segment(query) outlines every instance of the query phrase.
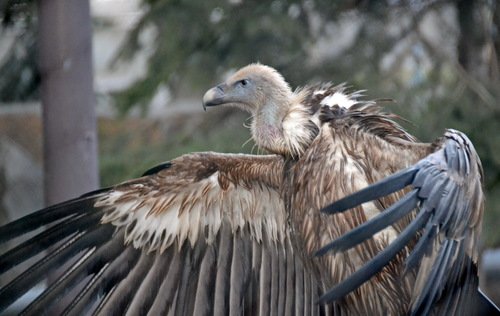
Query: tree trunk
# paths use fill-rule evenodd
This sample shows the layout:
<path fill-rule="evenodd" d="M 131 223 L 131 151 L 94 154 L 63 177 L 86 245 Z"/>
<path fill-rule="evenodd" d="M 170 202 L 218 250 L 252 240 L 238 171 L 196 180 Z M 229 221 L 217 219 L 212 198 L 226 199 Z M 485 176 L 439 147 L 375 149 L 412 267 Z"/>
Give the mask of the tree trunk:
<path fill-rule="evenodd" d="M 500 81 L 500 3 L 496 2 L 495 4 L 494 2 L 493 22 L 493 26 L 496 30 L 496 31 L 493 36 L 493 40 L 495 59 L 496 57 L 495 69 L 492 69 L 493 78 L 498 88 L 498 84 Z"/>
<path fill-rule="evenodd" d="M 39 62 L 41 77 L 41 97 L 43 109 L 45 203 L 50 205 L 82 194 L 98 187 L 97 140 L 96 129 L 95 100 L 93 87 L 92 53 L 90 7 L 88 0 L 38 0 L 39 28 Z"/>
<path fill-rule="evenodd" d="M 482 3 L 480 3 L 475 0 L 457 0 L 456 3 L 457 13 L 457 17 L 460 33 L 457 50 L 458 50 L 458 60 L 459 62 L 469 74 L 473 75 L 477 79 L 481 79 L 487 82 L 489 71 L 488 66 L 489 64 L 484 60 L 483 51 L 486 41 L 485 26 L 481 15 Z"/>

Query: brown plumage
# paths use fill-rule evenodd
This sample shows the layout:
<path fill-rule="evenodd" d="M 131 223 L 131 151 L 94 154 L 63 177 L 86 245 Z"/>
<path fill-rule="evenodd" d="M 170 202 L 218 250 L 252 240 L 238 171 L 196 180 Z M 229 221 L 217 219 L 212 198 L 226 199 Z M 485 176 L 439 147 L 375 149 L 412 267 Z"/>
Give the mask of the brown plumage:
<path fill-rule="evenodd" d="M 459 132 L 450 130 L 432 144 L 419 143 L 396 123 L 395 116 L 383 112 L 375 102 L 361 101 L 359 93 L 348 93 L 345 87 L 326 84 L 305 87 L 294 92 L 275 69 L 255 63 L 239 70 L 225 82 L 209 90 L 203 98 L 204 107 L 226 105 L 239 107 L 252 115 L 251 133 L 256 144 L 270 153 L 266 156 L 208 153 L 188 154 L 154 168 L 141 177 L 43 210 L 0 228 L 0 243 L 44 226 L 41 233 L 0 256 L 0 273 L 9 274 L 10 269 L 34 256 L 42 258 L 0 290 L 0 310 L 8 306 L 33 286 L 42 281 L 47 273 L 55 273 L 46 290 L 25 309 L 26 314 L 51 313 L 56 307 L 68 313 L 201 315 L 205 314 L 292 315 L 343 314 L 358 315 L 445 314 L 482 314 L 480 308 L 493 308 L 477 290 L 477 243 L 483 207 L 480 161 L 467 137 Z M 50 272 L 69 261 L 70 268 Z M 57 306 L 60 297 L 66 297 L 62 306 Z M 50 246 L 50 253 L 38 255 Z"/>

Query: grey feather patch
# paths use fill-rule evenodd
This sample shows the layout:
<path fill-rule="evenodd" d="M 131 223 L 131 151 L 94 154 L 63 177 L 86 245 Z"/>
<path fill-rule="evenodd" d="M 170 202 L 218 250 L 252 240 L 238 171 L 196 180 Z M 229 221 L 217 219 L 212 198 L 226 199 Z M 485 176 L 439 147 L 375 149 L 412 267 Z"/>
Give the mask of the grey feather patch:
<path fill-rule="evenodd" d="M 126 277 L 129 272 L 136 264 L 140 256 L 140 251 L 132 248 L 133 247 L 127 247 L 117 258 L 111 261 L 100 269 L 87 284 L 77 297 L 68 307 L 64 312 L 70 315 L 82 315 L 89 311 L 89 309 L 97 298 L 110 291 L 114 284 L 119 283 L 122 279 Z"/>
<path fill-rule="evenodd" d="M 224 224 L 220 232 L 220 236 L 217 263 L 217 270 L 215 290 L 214 313 L 216 315 L 229 315 L 229 302 L 230 280 L 230 267 L 233 254 L 233 244 L 232 233 L 229 225 Z"/>
<path fill-rule="evenodd" d="M 202 261 L 201 263 L 199 277 L 197 284 L 197 288 L 195 298 L 194 312 L 192 313 L 195 315 L 208 315 L 212 314 L 213 308 L 213 304 L 214 294 L 212 290 L 215 284 L 216 268 L 216 251 L 213 246 L 208 246 Z"/>
<path fill-rule="evenodd" d="M 154 261 L 155 257 L 153 254 L 148 254 L 142 253 L 137 264 L 116 287 L 116 288 L 103 299 L 100 305 L 94 313 L 99 313 L 102 315 L 124 315 L 131 303 L 133 299 L 139 292 L 138 290 L 146 275 L 150 269 Z"/>
<path fill-rule="evenodd" d="M 166 275 L 172 261 L 172 258 L 177 250 L 171 248 L 161 254 L 159 253 L 154 253 L 155 259 L 150 269 L 144 279 L 140 282 L 140 286 L 137 291 L 130 304 L 127 311 L 130 315 L 146 314 L 153 303 L 156 296 L 158 296 L 158 292 L 163 279 Z"/>
<path fill-rule="evenodd" d="M 156 315 L 165 314 L 174 304 L 176 298 L 178 286 L 180 280 L 180 276 L 182 271 L 183 259 L 178 255 L 174 255 L 170 264 L 168 270 L 158 291 L 162 295 L 157 295 L 148 313 L 150 315 Z"/>

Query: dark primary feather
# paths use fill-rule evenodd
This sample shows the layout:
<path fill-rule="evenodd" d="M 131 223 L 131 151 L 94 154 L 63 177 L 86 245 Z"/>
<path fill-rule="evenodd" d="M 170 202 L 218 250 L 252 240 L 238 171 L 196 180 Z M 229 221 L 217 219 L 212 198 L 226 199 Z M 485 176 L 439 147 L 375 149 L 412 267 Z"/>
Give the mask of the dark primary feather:
<path fill-rule="evenodd" d="M 411 184 L 418 169 L 414 168 L 411 168 L 406 170 L 399 172 L 380 181 L 345 198 L 339 200 L 327 206 L 321 210 L 323 213 L 332 214 L 346 211 L 365 202 L 371 201 L 394 192 L 399 190 Z"/>
<path fill-rule="evenodd" d="M 416 191 L 413 191 L 407 195 L 386 210 L 369 221 L 362 224 L 326 245 L 316 252 L 317 257 L 323 255 L 330 251 L 337 252 L 347 250 L 359 244 L 398 220 L 412 211 L 417 205 L 418 200 Z"/>
<path fill-rule="evenodd" d="M 30 315 L 39 315 L 44 313 L 50 311 L 50 307 L 54 306 L 57 301 L 63 298 L 63 295 L 77 286 L 89 276 L 98 276 L 106 271 L 108 264 L 113 262 L 123 252 L 122 241 L 118 238 L 112 238 L 94 251 L 91 249 L 86 250 L 84 255 L 77 264 L 67 271 L 44 291 L 35 301 L 31 303 L 23 313 Z M 95 284 L 95 279 L 91 279 L 89 285 Z M 75 300 L 79 300 L 76 296 Z"/>
<path fill-rule="evenodd" d="M 330 250 L 341 251 L 348 249 L 366 240 L 384 228 L 390 226 L 399 218 L 413 209 L 417 209 L 417 215 L 404 231 L 384 250 L 375 256 L 364 266 L 323 295 L 322 302 L 329 302 L 342 298 L 375 275 L 386 265 L 412 240 L 421 236 L 406 260 L 407 270 L 414 269 L 424 256 L 433 258 L 431 263 L 421 267 L 419 271 L 426 278 L 423 287 L 412 302 L 411 315 L 425 315 L 439 311 L 443 313 L 453 310 L 457 305 L 464 306 L 464 302 L 474 307 L 470 310 L 456 311 L 465 315 L 469 312 L 475 314 L 481 307 L 482 300 L 478 299 L 477 272 L 470 269 L 478 264 L 469 257 L 475 255 L 467 253 L 472 241 L 470 229 L 478 223 L 467 223 L 468 219 L 475 217 L 475 213 L 482 212 L 480 189 L 481 168 L 470 141 L 460 132 L 448 130 L 444 137 L 443 145 L 436 152 L 409 168 L 342 199 L 325 208 L 324 212 L 330 214 L 341 212 L 369 201 L 377 199 L 411 185 L 414 189 L 399 201 L 380 214 L 325 246 L 317 252 L 320 256 Z M 437 241 L 437 253 L 433 256 L 430 251 Z"/>
<path fill-rule="evenodd" d="M 320 299 L 320 303 L 327 303 L 342 298 L 360 286 L 385 267 L 396 255 L 400 251 L 413 239 L 417 231 L 422 228 L 429 216 L 429 213 L 425 212 L 421 212 L 401 233 L 389 246 L 379 253 L 363 266 L 346 279 L 324 294 Z"/>
<path fill-rule="evenodd" d="M 142 176 L 147 176 L 152 175 L 162 170 L 170 168 L 172 164 L 168 161 L 160 164 L 152 168 L 151 168 L 142 174 Z"/>
<path fill-rule="evenodd" d="M 112 236 L 113 228 L 108 225 L 100 227 L 97 227 L 88 232 L 83 232 L 76 235 L 70 239 L 60 248 L 54 250 L 48 255 L 40 260 L 12 281 L 3 287 L 0 291 L 0 310 L 5 308 L 45 278 L 57 267 L 70 259 L 83 249 L 99 245 Z"/>
<path fill-rule="evenodd" d="M 1 273 L 26 260 L 34 256 L 45 249 L 68 236 L 76 233 L 80 230 L 85 230 L 99 223 L 102 214 L 98 212 L 92 212 L 94 213 L 83 216 L 72 217 L 37 235 L 10 250 L 1 256 L 0 267 L 0 273 Z"/>
<path fill-rule="evenodd" d="M 0 227 L 0 243 L 7 241 L 21 235 L 34 230 L 46 224 L 50 224 L 58 220 L 60 220 L 79 214 L 83 213 L 88 211 L 88 207 L 93 204 L 96 196 L 89 197 L 83 196 L 85 197 L 72 200 L 55 205 L 44 209 L 26 216 L 19 220 L 9 223 L 4 226 Z M 71 205 L 72 212 L 68 212 L 68 206 Z"/>
<path fill-rule="evenodd" d="M 97 308 L 100 314 L 105 315 L 121 315 L 125 313 L 128 307 L 132 304 L 132 300 L 138 291 L 148 272 L 154 263 L 155 257 L 151 254 L 142 254 L 137 263 L 126 276 L 126 279 L 121 282 L 102 300 L 101 304 Z"/>

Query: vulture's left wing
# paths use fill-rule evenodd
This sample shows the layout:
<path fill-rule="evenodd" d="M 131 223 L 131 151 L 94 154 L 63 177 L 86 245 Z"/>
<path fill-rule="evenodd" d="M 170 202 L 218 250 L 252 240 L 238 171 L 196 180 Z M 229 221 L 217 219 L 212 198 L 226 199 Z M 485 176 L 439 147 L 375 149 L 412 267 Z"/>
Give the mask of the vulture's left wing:
<path fill-rule="evenodd" d="M 277 156 L 226 155 L 211 153 L 201 153 L 183 156 L 149 171 L 142 177 L 111 188 L 94 192 L 73 200 L 47 208 L 0 228 L 0 247 L 5 249 L 6 242 L 15 244 L 0 255 L 0 278 L 7 278 L 6 283 L 0 290 L 0 313 L 37 284 L 41 285 L 43 291 L 22 313 L 31 315 L 52 314 L 148 315 L 261 314 L 306 314 L 315 312 L 318 295 L 312 276 L 306 273 L 301 262 L 293 254 L 286 228 L 286 218 L 280 190 L 284 158 Z"/>
<path fill-rule="evenodd" d="M 405 271 L 416 269 L 417 276 L 411 307 L 411 315 L 426 315 L 431 312 L 443 315 L 483 315 L 478 310 L 485 306 L 495 312 L 494 306 L 487 303 L 482 293 L 478 292 L 477 259 L 478 254 L 477 243 L 483 210 L 482 171 L 480 161 L 470 140 L 462 133 L 448 129 L 435 152 L 413 166 L 325 207 L 322 211 L 331 214 L 345 211 L 366 202 L 378 199 L 407 187 L 411 188 L 406 195 L 379 215 L 366 222 L 320 249 L 317 255 L 323 255 L 331 251 L 345 251 L 367 240 L 377 233 L 407 215 L 416 212 L 413 220 L 389 246 L 372 258 L 369 262 L 329 291 L 320 299 L 324 302 L 330 302 L 343 297 L 358 287 L 379 272 L 405 248 L 410 247 L 410 252 L 405 261 Z"/>

